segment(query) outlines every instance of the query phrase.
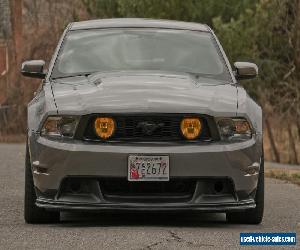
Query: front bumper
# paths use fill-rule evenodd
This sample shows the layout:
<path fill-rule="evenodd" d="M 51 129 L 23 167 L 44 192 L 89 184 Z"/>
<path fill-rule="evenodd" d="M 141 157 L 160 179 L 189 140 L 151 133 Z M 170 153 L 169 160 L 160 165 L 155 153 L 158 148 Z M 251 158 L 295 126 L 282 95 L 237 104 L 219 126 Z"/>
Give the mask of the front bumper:
<path fill-rule="evenodd" d="M 159 143 L 131 144 L 93 144 L 80 141 L 67 141 L 61 142 L 48 140 L 41 137 L 30 137 L 30 151 L 34 182 L 38 194 L 37 205 L 48 209 L 63 210 L 104 210 L 108 209 L 117 210 L 187 210 L 218 211 L 241 210 L 255 207 L 254 199 L 258 178 L 258 174 L 248 174 L 249 167 L 260 162 L 262 151 L 261 140 L 254 138 L 246 142 L 230 144 L 216 143 L 200 144 L 165 144 Z M 92 201 L 87 201 L 79 199 L 66 200 L 58 194 L 64 179 L 68 177 L 87 177 L 127 178 L 127 162 L 129 154 L 169 155 L 170 163 L 170 178 L 226 178 L 232 180 L 234 192 L 231 198 L 216 196 L 211 196 L 209 201 L 195 197 L 187 202 L 158 202 L 154 203 L 134 202 L 113 202 L 100 199 Z"/>

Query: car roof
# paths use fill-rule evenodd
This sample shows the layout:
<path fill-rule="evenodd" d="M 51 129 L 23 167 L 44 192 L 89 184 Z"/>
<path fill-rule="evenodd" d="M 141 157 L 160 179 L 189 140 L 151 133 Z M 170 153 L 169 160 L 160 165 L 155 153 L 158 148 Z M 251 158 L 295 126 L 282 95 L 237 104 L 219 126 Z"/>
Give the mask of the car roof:
<path fill-rule="evenodd" d="M 77 22 L 73 22 L 68 29 L 73 30 L 95 29 L 100 28 L 158 28 L 175 29 L 190 30 L 203 31 L 207 32 L 211 30 L 207 25 L 198 23 L 178 21 L 168 20 L 153 19 L 135 18 L 116 18 L 112 19 L 101 19 L 85 21 Z"/>

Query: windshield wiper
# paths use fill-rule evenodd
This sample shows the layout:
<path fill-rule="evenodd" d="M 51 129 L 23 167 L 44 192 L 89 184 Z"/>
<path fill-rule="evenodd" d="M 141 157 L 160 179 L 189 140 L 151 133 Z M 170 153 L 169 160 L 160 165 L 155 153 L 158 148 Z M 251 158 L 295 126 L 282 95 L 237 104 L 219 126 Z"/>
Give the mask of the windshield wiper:
<path fill-rule="evenodd" d="M 72 77 L 84 76 L 86 77 L 96 72 L 84 72 L 82 73 L 77 73 L 65 75 L 51 78 L 52 80 L 61 79 Z"/>
<path fill-rule="evenodd" d="M 228 81 L 221 79 L 217 79 L 216 80 L 215 75 L 202 73 L 190 72 L 184 72 L 191 75 L 195 78 L 196 82 L 197 85 L 201 83 L 199 82 L 200 78 L 215 80 L 222 83 L 223 84 L 230 84 L 230 81 Z"/>
<path fill-rule="evenodd" d="M 215 77 L 214 75 L 210 74 L 201 73 L 193 72 L 186 71 L 184 72 L 193 76 L 197 79 L 201 77 L 207 78 L 211 78 Z"/>

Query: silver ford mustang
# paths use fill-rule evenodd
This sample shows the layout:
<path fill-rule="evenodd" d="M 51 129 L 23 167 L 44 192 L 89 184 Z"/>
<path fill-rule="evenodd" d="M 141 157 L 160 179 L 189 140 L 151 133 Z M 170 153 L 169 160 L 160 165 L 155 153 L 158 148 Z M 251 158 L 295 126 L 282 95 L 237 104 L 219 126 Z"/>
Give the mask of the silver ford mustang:
<path fill-rule="evenodd" d="M 262 135 L 262 110 L 247 94 L 243 87 L 238 84 L 238 80 L 254 78 L 258 71 L 256 64 L 237 61 L 232 69 L 218 39 L 207 25 L 175 21 L 140 19 L 107 19 L 71 23 L 64 32 L 51 61 L 47 73 L 43 68 L 45 63 L 41 60 L 26 61 L 22 65 L 22 75 L 44 79 L 28 107 L 28 135 L 25 174 L 25 221 L 29 223 L 55 222 L 59 220 L 61 210 L 83 210 L 186 211 L 225 212 L 229 222 L 258 224 L 262 221 L 264 202 L 264 165 Z"/>

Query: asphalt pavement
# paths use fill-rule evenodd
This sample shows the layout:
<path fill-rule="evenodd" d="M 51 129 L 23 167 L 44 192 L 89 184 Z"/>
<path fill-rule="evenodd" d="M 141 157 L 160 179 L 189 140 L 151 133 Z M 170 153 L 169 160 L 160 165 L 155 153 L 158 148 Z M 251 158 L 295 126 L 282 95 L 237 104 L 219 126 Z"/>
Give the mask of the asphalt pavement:
<path fill-rule="evenodd" d="M 87 214 L 79 214 L 63 213 L 61 222 L 57 224 L 31 225 L 25 224 L 23 217 L 24 171 L 24 160 L 25 148 L 24 144 L 0 144 L 0 249 L 125 249 L 239 249 L 239 232 L 297 232 L 297 236 L 300 237 L 300 187 L 286 182 L 266 178 L 265 216 L 261 225 L 242 225 L 228 224 L 225 220 L 225 214 L 200 214 L 190 213 L 170 214 L 148 213 L 123 213 L 119 214 L 111 213 Z M 299 240 L 296 248 L 300 249 Z"/>

